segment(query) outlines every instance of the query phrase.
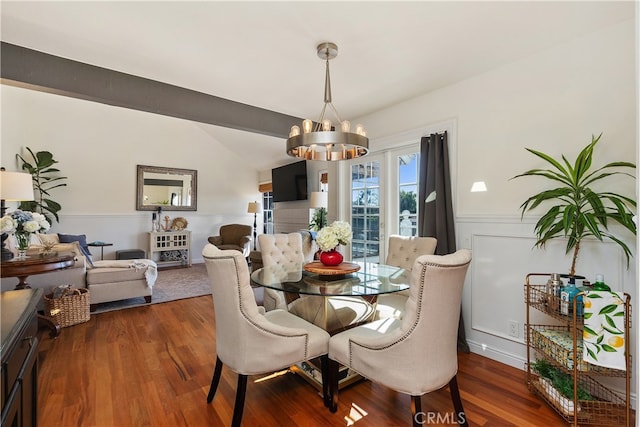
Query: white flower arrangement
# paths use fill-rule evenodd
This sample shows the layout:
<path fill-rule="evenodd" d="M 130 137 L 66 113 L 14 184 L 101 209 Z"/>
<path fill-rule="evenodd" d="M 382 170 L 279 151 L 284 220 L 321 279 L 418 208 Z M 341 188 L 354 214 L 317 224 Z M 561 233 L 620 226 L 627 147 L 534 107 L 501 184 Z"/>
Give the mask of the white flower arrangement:
<path fill-rule="evenodd" d="M 50 225 L 45 216 L 39 213 L 24 211 L 17 209 L 7 214 L 1 218 L 1 232 L 10 234 L 31 233 L 49 230 Z"/>
<path fill-rule="evenodd" d="M 352 232 L 350 224 L 344 221 L 335 221 L 330 225 L 321 229 L 316 235 L 316 239 L 319 249 L 326 252 L 334 249 L 339 245 L 346 245 L 352 240 Z"/>

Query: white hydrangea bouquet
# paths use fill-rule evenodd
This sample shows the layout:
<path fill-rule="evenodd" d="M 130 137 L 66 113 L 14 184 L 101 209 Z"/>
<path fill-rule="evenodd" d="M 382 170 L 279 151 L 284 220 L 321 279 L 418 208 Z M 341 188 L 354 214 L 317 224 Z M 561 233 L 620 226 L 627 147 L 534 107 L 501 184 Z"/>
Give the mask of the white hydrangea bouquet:
<path fill-rule="evenodd" d="M 17 247 L 19 251 L 25 251 L 29 246 L 31 234 L 37 232 L 49 230 L 50 225 L 45 216 L 39 213 L 24 211 L 17 209 L 2 217 L 0 221 L 1 227 L 1 232 L 15 235 L 17 243 Z"/>
<path fill-rule="evenodd" d="M 330 225 L 317 232 L 316 239 L 318 246 L 321 251 L 327 251 L 334 250 L 339 245 L 346 245 L 352 240 L 352 230 L 350 224 L 344 221 L 335 221 Z"/>

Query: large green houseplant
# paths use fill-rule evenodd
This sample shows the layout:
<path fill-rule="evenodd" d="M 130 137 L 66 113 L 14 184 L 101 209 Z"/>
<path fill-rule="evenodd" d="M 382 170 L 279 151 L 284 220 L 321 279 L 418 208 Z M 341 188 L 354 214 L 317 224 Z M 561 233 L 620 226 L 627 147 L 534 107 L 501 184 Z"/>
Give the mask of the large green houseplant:
<path fill-rule="evenodd" d="M 528 148 L 526 150 L 550 164 L 551 169 L 532 169 L 514 177 L 536 176 L 546 178 L 554 187 L 531 196 L 521 205 L 522 215 L 542 204 L 551 205 L 536 224 L 535 229 L 537 238 L 536 247 L 543 247 L 551 239 L 561 237 L 567 238 L 566 253 L 574 252 L 569 274 L 574 275 L 581 242 L 585 237 L 592 237 L 601 241 L 606 237 L 617 243 L 623 250 L 629 266 L 631 252 L 627 244 L 610 232 L 609 227 L 611 221 L 618 223 L 635 235 L 636 227 L 633 218 L 637 202 L 629 197 L 608 191 L 598 192 L 591 187 L 596 182 L 600 183 L 613 175 L 625 175 L 636 178 L 624 169 L 636 169 L 636 164 L 629 162 L 613 162 L 592 170 L 593 151 L 602 134 L 596 137 L 592 135 L 592 142 L 583 149 L 572 165 L 563 154 L 561 162 L 544 153 Z"/>
<path fill-rule="evenodd" d="M 52 153 L 45 151 L 39 151 L 35 153 L 28 147 L 25 149 L 30 153 L 32 160 L 28 161 L 18 154 L 17 156 L 22 162 L 22 169 L 31 174 L 33 180 L 35 200 L 21 202 L 19 207 L 21 210 L 42 213 L 52 224 L 52 218 L 59 222 L 58 212 L 62 209 L 61 205 L 57 202 L 51 199 L 50 190 L 68 185 L 62 182 L 67 177 L 58 176 L 59 169 L 53 167 L 58 161 L 54 159 Z"/>

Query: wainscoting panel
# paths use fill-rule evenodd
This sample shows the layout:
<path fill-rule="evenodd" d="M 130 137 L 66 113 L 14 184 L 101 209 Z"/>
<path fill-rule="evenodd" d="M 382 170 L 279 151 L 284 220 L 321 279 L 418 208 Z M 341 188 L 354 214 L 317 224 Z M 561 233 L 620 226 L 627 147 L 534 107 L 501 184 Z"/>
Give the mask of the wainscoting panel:
<path fill-rule="evenodd" d="M 471 307 L 471 327 L 479 331 L 517 342 L 525 342 L 522 330 L 525 322 L 524 284 L 527 273 L 568 273 L 572 257 L 564 253 L 565 241 L 551 242 L 545 250 L 534 248 L 535 239 L 530 237 L 475 234 L 471 237 L 474 256 L 474 262 L 471 269 L 473 285 L 471 289 L 472 302 Z M 597 273 L 602 273 L 613 289 L 618 289 L 622 281 L 621 273 L 622 259 L 616 245 L 610 242 L 597 244 L 587 241 L 579 253 L 578 274 L 582 274 L 592 281 Z M 618 255 L 615 261 L 602 262 L 603 257 L 598 254 L 602 245 L 611 253 Z M 514 321 L 518 323 L 520 332 L 517 338 L 509 335 L 509 324 Z"/>
<path fill-rule="evenodd" d="M 525 305 L 524 300 L 524 288 L 525 278 L 528 273 L 569 273 L 571 255 L 565 255 L 566 240 L 560 239 L 552 241 L 543 249 L 535 248 L 534 220 L 520 221 L 520 217 L 506 218 L 464 218 L 456 219 L 458 245 L 472 250 L 473 257 L 463 292 L 463 310 L 467 339 L 472 351 L 522 369 L 526 360 L 524 341 Z M 632 294 L 632 301 L 637 301 L 636 267 L 637 259 L 632 258 L 630 270 L 626 268 L 626 260 L 621 249 L 613 242 L 584 241 L 581 247 L 576 270 L 593 282 L 596 273 L 604 274 L 606 282 L 616 291 L 623 291 Z M 517 322 L 518 337 L 510 335 L 510 322 Z M 625 240 L 635 254 L 635 240 Z M 633 310 L 632 323 L 637 324 L 637 310 Z"/>

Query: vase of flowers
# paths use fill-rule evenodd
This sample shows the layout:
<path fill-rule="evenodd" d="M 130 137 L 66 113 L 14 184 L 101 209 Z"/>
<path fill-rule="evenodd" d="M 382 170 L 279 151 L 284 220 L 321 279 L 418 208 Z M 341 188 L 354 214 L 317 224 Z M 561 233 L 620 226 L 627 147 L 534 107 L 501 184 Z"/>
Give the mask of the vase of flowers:
<path fill-rule="evenodd" d="M 49 230 L 50 225 L 45 216 L 36 212 L 23 211 L 18 209 L 11 212 L 2 217 L 1 222 L 1 229 L 2 233 L 6 233 L 13 234 L 16 239 L 16 245 L 18 252 L 18 259 L 22 259 L 26 258 L 26 252 L 29 246 L 32 234 L 36 232 L 45 231 Z"/>
<path fill-rule="evenodd" d="M 342 254 L 335 249 L 327 251 L 322 251 L 319 258 L 321 263 L 326 266 L 334 266 L 338 265 L 342 263 L 344 258 Z"/>
<path fill-rule="evenodd" d="M 343 260 L 343 255 L 336 250 L 339 245 L 346 245 L 351 241 L 352 235 L 352 231 L 349 223 L 342 221 L 336 221 L 317 232 L 316 241 L 320 250 L 322 251 L 320 255 L 320 261 L 325 265 L 330 266 L 339 265 Z"/>

